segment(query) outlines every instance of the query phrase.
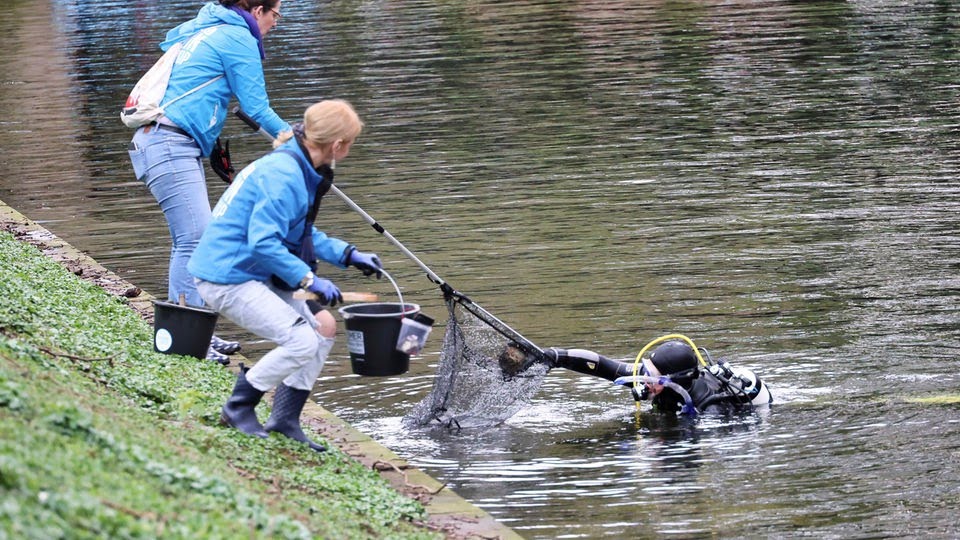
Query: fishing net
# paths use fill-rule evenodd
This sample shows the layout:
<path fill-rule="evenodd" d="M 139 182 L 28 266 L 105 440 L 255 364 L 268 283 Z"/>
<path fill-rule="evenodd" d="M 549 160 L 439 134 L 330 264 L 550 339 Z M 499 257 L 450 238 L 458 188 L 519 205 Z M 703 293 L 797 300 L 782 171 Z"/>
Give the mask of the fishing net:
<path fill-rule="evenodd" d="M 517 344 L 470 311 L 453 298 L 447 300 L 449 316 L 443 341 L 440 360 L 431 392 L 404 417 L 404 426 L 416 427 L 434 424 L 453 429 L 494 426 L 503 422 L 530 404 L 533 395 L 538 391 L 551 367 L 547 362 L 540 362 L 520 349 Z"/>

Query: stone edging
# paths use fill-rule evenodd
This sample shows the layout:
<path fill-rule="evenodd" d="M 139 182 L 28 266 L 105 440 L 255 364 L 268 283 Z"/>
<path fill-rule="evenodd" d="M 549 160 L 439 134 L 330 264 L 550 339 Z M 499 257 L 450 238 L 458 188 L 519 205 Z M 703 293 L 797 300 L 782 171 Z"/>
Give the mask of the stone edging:
<path fill-rule="evenodd" d="M 454 539 L 495 539 L 512 540 L 523 539 L 515 531 L 498 522 L 485 511 L 473 505 L 435 479 L 429 476 L 318 404 L 308 400 L 303 412 L 303 422 L 321 434 L 345 453 L 366 466 L 375 469 L 398 491 L 421 502 L 428 512 L 428 527 Z M 46 256 L 59 263 L 79 277 L 102 288 L 110 294 L 126 298 L 129 305 L 151 324 L 153 320 L 152 296 L 121 278 L 49 231 L 0 201 L 0 229 L 12 233 L 17 240 L 34 245 Z M 230 369 L 237 370 L 234 364 Z"/>

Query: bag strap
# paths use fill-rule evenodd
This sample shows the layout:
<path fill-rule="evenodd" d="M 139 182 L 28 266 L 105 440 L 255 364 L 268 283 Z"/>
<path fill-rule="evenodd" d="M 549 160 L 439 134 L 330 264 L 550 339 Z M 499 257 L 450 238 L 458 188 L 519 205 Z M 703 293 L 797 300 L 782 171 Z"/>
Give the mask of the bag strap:
<path fill-rule="evenodd" d="M 220 79 L 225 76 L 221 74 L 207 81 L 171 100 L 160 106 L 165 107 L 169 106 L 186 97 L 206 87 Z"/>
<path fill-rule="evenodd" d="M 220 74 L 177 97 L 164 104 L 164 103 L 158 104 L 162 107 L 168 106 L 206 87 L 224 77 L 224 74 Z M 217 29 L 223 26 L 228 26 L 225 24 L 220 24 L 211 28 Z M 182 47 L 182 44 L 192 38 L 192 37 L 185 40 L 176 43 Z M 173 65 L 171 65 L 171 74 L 172 70 Z"/>

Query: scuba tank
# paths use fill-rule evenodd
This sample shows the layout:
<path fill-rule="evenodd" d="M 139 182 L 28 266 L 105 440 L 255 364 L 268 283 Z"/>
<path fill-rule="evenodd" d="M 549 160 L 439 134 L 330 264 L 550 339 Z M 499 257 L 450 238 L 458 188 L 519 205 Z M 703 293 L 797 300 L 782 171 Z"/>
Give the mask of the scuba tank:
<path fill-rule="evenodd" d="M 767 405 L 772 403 L 773 399 L 769 389 L 754 372 L 746 368 L 738 367 L 732 367 L 725 361 L 721 359 L 707 367 L 708 372 L 726 385 L 731 392 L 744 404 L 749 403 L 755 406 Z"/>

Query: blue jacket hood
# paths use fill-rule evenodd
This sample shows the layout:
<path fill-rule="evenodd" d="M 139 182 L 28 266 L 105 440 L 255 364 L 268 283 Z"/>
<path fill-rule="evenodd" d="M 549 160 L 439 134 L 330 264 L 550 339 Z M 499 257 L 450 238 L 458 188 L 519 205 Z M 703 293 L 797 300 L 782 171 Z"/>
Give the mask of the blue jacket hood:
<path fill-rule="evenodd" d="M 164 41 L 160 43 L 160 48 L 165 51 L 176 42 L 181 41 L 193 35 L 200 30 L 211 27 L 226 24 L 248 28 L 245 20 L 233 10 L 212 2 L 203 6 L 195 18 L 185 22 L 168 31 Z"/>

